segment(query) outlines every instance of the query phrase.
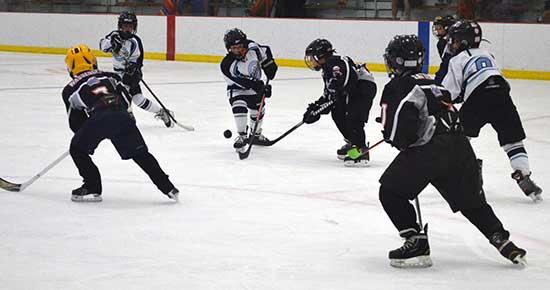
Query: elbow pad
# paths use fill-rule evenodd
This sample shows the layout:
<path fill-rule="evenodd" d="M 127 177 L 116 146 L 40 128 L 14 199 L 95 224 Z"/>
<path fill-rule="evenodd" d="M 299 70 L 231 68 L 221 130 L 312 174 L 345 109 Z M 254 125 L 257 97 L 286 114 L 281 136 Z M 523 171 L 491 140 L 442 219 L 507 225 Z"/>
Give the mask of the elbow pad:
<path fill-rule="evenodd" d="M 262 69 L 266 75 L 269 80 L 270 78 L 270 80 L 274 78 L 278 69 L 278 67 L 274 60 L 275 59 L 267 59 L 263 61 L 262 61 L 261 65 Z"/>

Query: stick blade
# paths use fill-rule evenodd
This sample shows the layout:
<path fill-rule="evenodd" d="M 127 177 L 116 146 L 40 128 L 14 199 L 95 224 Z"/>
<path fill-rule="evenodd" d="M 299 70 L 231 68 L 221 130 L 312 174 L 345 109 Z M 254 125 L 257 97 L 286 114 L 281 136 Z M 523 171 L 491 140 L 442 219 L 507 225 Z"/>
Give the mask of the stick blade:
<path fill-rule="evenodd" d="M 21 190 L 21 184 L 18 184 L 7 181 L 1 178 L 0 179 L 0 188 L 1 188 L 7 191 L 16 192 L 20 192 Z"/>

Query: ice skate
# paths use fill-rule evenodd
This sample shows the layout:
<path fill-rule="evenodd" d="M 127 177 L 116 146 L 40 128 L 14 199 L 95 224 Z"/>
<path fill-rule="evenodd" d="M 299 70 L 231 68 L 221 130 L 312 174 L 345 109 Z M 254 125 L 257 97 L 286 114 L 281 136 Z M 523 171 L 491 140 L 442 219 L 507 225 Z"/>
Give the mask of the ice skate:
<path fill-rule="evenodd" d="M 430 249 L 427 234 L 427 224 L 422 232 L 419 233 L 416 229 L 410 228 L 399 233 L 401 237 L 405 238 L 405 242 L 403 246 L 389 252 L 390 265 L 399 268 L 423 268 L 432 266 L 432 262 L 430 256 Z"/>
<path fill-rule="evenodd" d="M 170 113 L 173 117 L 174 116 L 172 111 L 168 111 L 164 109 L 160 109 L 155 115 L 155 119 L 156 118 L 164 122 L 165 126 L 169 128 L 174 126 L 174 124 L 171 119 L 169 115 Z"/>
<path fill-rule="evenodd" d="M 341 160 L 344 160 L 347 155 L 347 153 L 352 147 L 351 143 L 348 140 L 344 139 L 345 143 L 346 142 L 342 147 L 337 150 L 337 158 Z"/>
<path fill-rule="evenodd" d="M 101 193 L 98 193 L 98 191 L 94 191 L 90 190 L 85 186 L 87 185 L 82 185 L 82 186 L 72 191 L 71 201 L 76 202 L 101 202 L 102 198 Z"/>
<path fill-rule="evenodd" d="M 269 145 L 270 140 L 261 133 L 262 132 L 261 128 L 259 131 L 258 129 L 253 140 L 252 144 L 261 146 L 265 146 Z"/>
<path fill-rule="evenodd" d="M 238 152 L 244 152 L 245 150 L 246 144 L 248 140 L 246 132 L 239 132 L 237 138 L 236 136 L 235 141 L 233 145 L 234 149 Z"/>
<path fill-rule="evenodd" d="M 347 155 L 344 159 L 344 166 L 349 167 L 364 167 L 368 166 L 368 162 L 370 161 L 370 156 L 368 151 L 368 147 L 366 148 L 361 148 L 353 147 L 347 152 L 346 156 Z"/>
<path fill-rule="evenodd" d="M 530 174 L 528 175 L 523 175 L 520 170 L 516 170 L 516 171 L 512 173 L 511 177 L 517 182 L 519 186 L 526 196 L 530 197 L 535 203 L 543 200 L 542 197 L 542 189 L 533 182 L 530 178 Z"/>
<path fill-rule="evenodd" d="M 490 239 L 490 243 L 498 249 L 502 256 L 503 256 L 515 264 L 518 264 L 522 266 L 526 266 L 527 262 L 525 257 L 526 255 L 526 250 L 520 248 L 515 245 L 512 241 L 508 240 L 510 234 L 506 231 L 502 232 L 497 232 L 492 235 Z"/>
<path fill-rule="evenodd" d="M 179 200 L 179 190 L 177 188 L 173 188 L 170 192 L 166 193 L 166 194 L 170 199 L 175 201 L 178 202 Z"/>

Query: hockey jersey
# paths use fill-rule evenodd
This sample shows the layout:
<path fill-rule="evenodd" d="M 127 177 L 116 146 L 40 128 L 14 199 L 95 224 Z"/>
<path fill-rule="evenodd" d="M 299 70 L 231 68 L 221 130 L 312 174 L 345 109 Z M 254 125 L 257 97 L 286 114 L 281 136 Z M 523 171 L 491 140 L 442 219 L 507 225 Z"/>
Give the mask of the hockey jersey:
<path fill-rule="evenodd" d="M 489 78 L 492 76 L 503 76 L 493 56 L 486 50 L 478 48 L 464 50 L 450 59 L 447 73 L 443 79 L 442 84 L 451 94 L 453 102 L 466 101 L 475 89 Z"/>
<path fill-rule="evenodd" d="M 222 73 L 227 84 L 227 96 L 230 97 L 240 95 L 254 95 L 260 93 L 253 89 L 257 88 L 262 78 L 262 63 L 264 62 L 273 60 L 273 56 L 269 47 L 258 44 L 250 40 L 246 44 L 248 49 L 246 54 L 242 59 L 237 59 L 232 53 L 228 53 L 221 62 L 220 67 Z"/>
<path fill-rule="evenodd" d="M 112 53 L 114 71 L 121 75 L 123 74 L 125 70 L 129 63 L 135 63 L 140 69 L 143 65 L 143 57 L 144 51 L 142 43 L 140 38 L 135 34 L 131 34 L 130 38 L 124 40 L 121 48 L 117 53 L 112 50 L 111 42 L 111 38 L 115 33 L 119 33 L 119 31 L 113 31 L 100 40 L 100 48 L 103 52 Z"/>
<path fill-rule="evenodd" d="M 120 76 L 114 73 L 97 70 L 91 70 L 83 73 L 77 76 L 68 84 L 64 88 L 62 92 L 62 96 L 68 115 L 70 128 L 75 133 L 88 118 L 89 115 L 104 110 L 114 110 L 127 111 L 130 103 L 129 99 L 121 92 L 127 89 L 123 87 Z"/>
<path fill-rule="evenodd" d="M 381 109 L 380 121 L 383 127 L 383 132 L 384 140 L 400 150 L 404 150 L 411 147 L 421 146 L 429 142 L 436 131 L 437 119 L 434 115 L 443 109 L 441 101 L 450 101 L 450 94 L 446 89 L 438 85 L 426 74 L 417 74 L 400 77 L 395 77 L 387 83 L 383 91 L 380 103 Z"/>
<path fill-rule="evenodd" d="M 342 100 L 347 101 L 347 97 L 353 97 L 357 94 L 361 93 L 357 84 L 360 81 L 369 81 L 374 83 L 374 77 L 364 64 L 358 65 L 349 57 L 345 56 L 332 55 L 328 57 L 322 67 L 323 68 L 322 75 L 324 83 L 324 96 L 332 95 L 336 97 L 336 101 Z"/>

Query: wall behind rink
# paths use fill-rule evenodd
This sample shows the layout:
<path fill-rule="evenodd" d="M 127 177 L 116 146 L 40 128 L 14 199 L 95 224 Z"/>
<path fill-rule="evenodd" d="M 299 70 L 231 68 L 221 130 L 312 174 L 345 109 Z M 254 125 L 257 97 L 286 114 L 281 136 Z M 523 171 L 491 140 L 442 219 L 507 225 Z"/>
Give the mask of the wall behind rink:
<path fill-rule="evenodd" d="M 396 34 L 424 34 L 429 41 L 429 57 L 430 71 L 434 72 L 440 62 L 435 44 L 436 40 L 428 29 L 419 29 L 419 22 L 407 21 L 395 22 L 389 21 L 302 19 L 195 17 L 138 16 L 138 34 L 142 39 L 146 53 L 145 57 L 151 59 L 172 59 L 184 61 L 219 62 L 225 53 L 223 34 L 227 29 L 235 27 L 241 28 L 250 38 L 262 44 L 270 45 L 278 63 L 282 66 L 304 67 L 303 56 L 305 48 L 312 40 L 319 37 L 330 39 L 338 53 L 348 55 L 358 62 L 368 62 L 370 70 L 384 71 L 382 55 L 389 40 Z M 117 15 L 9 13 L 0 13 L 0 50 L 8 51 L 64 54 L 69 46 L 79 43 L 84 43 L 94 49 L 98 48 L 99 39 L 116 27 Z M 481 23 L 484 38 L 492 42 L 481 45 L 494 53 L 498 62 L 508 77 L 550 80 L 550 54 L 546 53 L 550 43 L 550 25 L 536 24 L 515 24 Z"/>

